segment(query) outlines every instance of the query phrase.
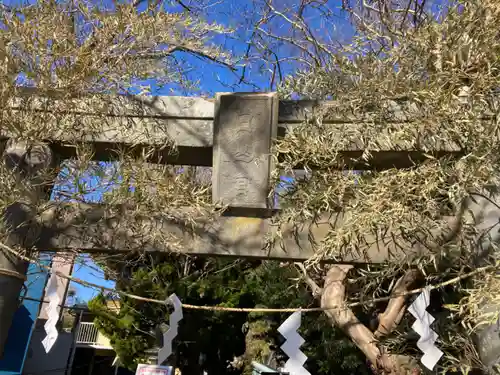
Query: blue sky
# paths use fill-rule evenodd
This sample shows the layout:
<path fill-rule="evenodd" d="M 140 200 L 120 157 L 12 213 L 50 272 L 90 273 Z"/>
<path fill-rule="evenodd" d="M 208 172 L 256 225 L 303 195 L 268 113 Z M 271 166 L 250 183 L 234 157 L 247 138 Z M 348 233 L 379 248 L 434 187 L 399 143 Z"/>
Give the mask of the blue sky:
<path fill-rule="evenodd" d="M 153 95 L 212 95 L 217 92 L 240 91 L 274 91 L 275 86 L 270 85 L 270 73 L 253 52 L 251 56 L 250 62 L 245 71 L 245 76 L 252 84 L 239 83 L 244 67 L 239 67 L 235 73 L 226 68 L 199 58 L 185 54 L 179 56 L 183 62 L 191 67 L 189 75 L 192 80 L 199 81 L 199 91 L 187 92 L 181 90 L 175 85 L 158 88 L 153 81 L 150 82 Z M 229 50 L 236 56 L 245 56 L 253 31 L 252 25 L 257 21 L 258 14 L 251 12 L 253 0 L 223 0 L 218 2 L 214 1 L 212 6 L 205 9 L 209 21 L 213 21 L 235 29 L 234 35 L 216 37 L 214 41 Z M 338 22 L 334 24 L 325 24 L 318 13 L 310 12 L 305 15 L 312 31 L 316 35 L 333 39 L 349 39 L 352 35 L 352 29 L 346 19 L 346 15 L 339 11 L 341 0 L 330 1 L 330 8 L 336 11 Z M 114 287 L 114 282 L 105 280 L 103 272 L 95 265 L 87 255 L 83 254 L 76 260 L 73 275 L 78 278 L 97 284 L 109 287 Z M 100 291 L 72 283 L 79 299 L 87 301 Z M 265 28 L 271 28 L 274 33 L 283 35 L 288 33 L 287 25 L 278 18 Z M 91 201 L 99 201 L 104 190 L 100 188 L 88 194 L 85 198 Z M 273 46 L 274 50 L 286 56 L 294 53 L 289 46 Z M 83 177 L 82 181 L 90 187 L 95 187 L 101 184 L 96 178 L 88 178 Z M 283 76 L 290 74 L 296 65 L 283 63 L 281 72 Z M 27 1 L 13 0 L 2 0 L 5 5 L 18 5 Z M 288 4 L 297 5 L 300 1 L 290 0 L 282 0 L 274 3 L 282 5 Z M 70 190 L 75 191 L 76 183 Z M 103 1 L 110 5 L 110 0 Z M 34 0 L 29 1 L 34 4 Z"/>
<path fill-rule="evenodd" d="M 175 85 L 158 88 L 153 81 L 149 82 L 155 95 L 189 95 L 212 94 L 223 91 L 271 91 L 276 88 L 270 86 L 270 72 L 265 70 L 265 65 L 258 60 L 256 51 L 252 50 L 250 54 L 250 60 L 245 69 L 245 76 L 252 84 L 239 83 L 244 68 L 240 65 L 235 73 L 222 66 L 208 62 L 209 61 L 182 52 L 177 55 L 181 62 L 191 67 L 189 75 L 192 80 L 199 81 L 199 91 L 189 92 L 182 91 Z M 252 12 L 255 3 L 262 3 L 262 0 L 212 0 L 204 10 L 204 16 L 208 22 L 214 22 L 235 30 L 231 35 L 214 36 L 213 42 L 222 46 L 227 50 L 232 52 L 234 56 L 244 56 L 254 31 L 253 26 L 260 17 L 259 12 Z M 303 14 L 313 34 L 326 40 L 349 40 L 353 35 L 353 30 L 347 19 L 347 14 L 341 11 L 342 0 L 328 0 L 327 5 L 334 13 L 335 24 L 326 24 L 320 12 L 311 7 Z M 280 17 L 276 17 L 263 27 L 277 35 L 289 35 L 289 26 Z M 273 49 L 280 57 L 292 55 L 298 51 L 293 47 L 274 44 Z M 295 8 L 302 2 L 298 0 L 276 0 L 272 3 L 279 9 L 287 7 Z M 14 6 L 22 4 L 34 4 L 37 0 L 0 0 L 3 5 Z M 282 76 L 290 74 L 297 67 L 297 63 L 288 63 L 282 62 Z M 86 0 L 91 3 L 98 4 L 107 8 L 113 8 L 113 0 Z M 186 4 L 196 4 L 196 0 L 182 0 Z M 173 7 L 169 6 L 169 10 L 182 10 L 181 6 Z M 164 3 L 173 4 L 176 0 L 164 0 Z"/>

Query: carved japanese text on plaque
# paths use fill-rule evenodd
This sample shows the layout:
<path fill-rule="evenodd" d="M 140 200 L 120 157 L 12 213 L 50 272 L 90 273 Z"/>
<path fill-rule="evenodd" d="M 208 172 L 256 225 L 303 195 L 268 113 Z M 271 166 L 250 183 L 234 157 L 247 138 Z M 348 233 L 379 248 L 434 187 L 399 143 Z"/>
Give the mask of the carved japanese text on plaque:
<path fill-rule="evenodd" d="M 217 104 L 214 124 L 213 165 L 213 201 L 235 207 L 269 208 L 268 199 L 270 176 L 272 165 L 271 151 L 272 141 L 276 136 L 278 116 L 278 100 L 275 93 L 263 94 L 250 94 L 219 94 Z"/>

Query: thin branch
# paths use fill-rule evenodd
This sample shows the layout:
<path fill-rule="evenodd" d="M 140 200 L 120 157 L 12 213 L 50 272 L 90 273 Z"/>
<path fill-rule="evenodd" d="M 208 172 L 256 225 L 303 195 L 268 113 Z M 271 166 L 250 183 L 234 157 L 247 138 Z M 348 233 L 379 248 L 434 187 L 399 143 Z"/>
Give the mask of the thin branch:
<path fill-rule="evenodd" d="M 366 356 L 371 363 L 378 369 L 390 374 L 404 374 L 399 365 L 396 357 L 388 354 L 381 351 L 377 344 L 377 340 L 373 333 L 364 325 L 360 322 L 352 311 L 345 302 L 345 287 L 344 282 L 348 272 L 354 266 L 350 265 L 336 265 L 329 270 L 325 279 L 325 285 L 323 293 L 321 297 L 321 306 L 328 306 L 334 305 L 339 307 L 336 309 L 325 310 L 325 314 L 329 317 L 334 325 L 339 327 L 355 344 Z"/>
<path fill-rule="evenodd" d="M 314 297 L 317 298 L 321 297 L 323 291 L 321 287 L 310 277 L 305 267 L 302 263 L 301 263 L 296 262 L 295 265 L 300 271 L 305 282 L 307 283 L 311 290 Z"/>
<path fill-rule="evenodd" d="M 238 70 L 232 65 L 213 56 L 211 56 L 203 52 L 191 49 L 187 47 L 181 46 L 174 46 L 169 49 L 165 51 L 149 53 L 141 53 L 134 57 L 146 59 L 156 59 L 168 57 L 177 51 L 189 53 L 195 56 L 202 58 L 207 59 L 211 61 L 224 66 L 228 68 L 232 71 Z"/>
<path fill-rule="evenodd" d="M 191 12 L 191 8 L 190 8 L 181 1 L 183 0 L 175 0 L 175 2 L 179 4 L 182 8 L 190 12 Z M 136 0 L 133 5 L 135 7 L 139 6 L 139 5 L 148 0 Z M 156 2 L 156 6 L 158 6 L 161 2 L 161 0 L 157 0 Z"/>
<path fill-rule="evenodd" d="M 392 332 L 399 325 L 406 310 L 406 304 L 407 296 L 403 296 L 402 294 L 408 291 L 410 286 L 412 285 L 420 274 L 418 270 L 414 269 L 410 269 L 397 281 L 391 293 L 391 297 L 384 313 L 380 314 L 378 327 L 374 334 L 377 339 L 387 335 Z"/>

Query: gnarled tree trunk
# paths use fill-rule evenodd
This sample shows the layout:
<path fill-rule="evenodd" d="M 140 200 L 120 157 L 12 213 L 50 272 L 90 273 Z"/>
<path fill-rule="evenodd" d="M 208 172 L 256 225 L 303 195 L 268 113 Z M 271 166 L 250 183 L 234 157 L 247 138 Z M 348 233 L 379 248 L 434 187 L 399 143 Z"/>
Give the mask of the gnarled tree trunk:
<path fill-rule="evenodd" d="M 325 278 L 324 287 L 320 288 L 317 284 L 307 273 L 303 265 L 299 264 L 306 282 L 310 287 L 313 293 L 321 302 L 321 307 L 326 308 L 325 313 L 334 325 L 339 327 L 356 345 L 366 356 L 371 363 L 374 370 L 379 374 L 401 375 L 406 374 L 419 374 L 420 370 L 417 364 L 412 361 L 409 357 L 389 354 L 379 342 L 380 338 L 392 332 L 400 322 L 406 310 L 406 297 L 400 294 L 405 291 L 413 284 L 419 274 L 417 270 L 408 270 L 397 282 L 391 293 L 393 296 L 390 300 L 384 313 L 379 316 L 379 323 L 375 333 L 362 324 L 345 302 L 345 279 L 352 265 L 335 265 L 331 267 Z"/>

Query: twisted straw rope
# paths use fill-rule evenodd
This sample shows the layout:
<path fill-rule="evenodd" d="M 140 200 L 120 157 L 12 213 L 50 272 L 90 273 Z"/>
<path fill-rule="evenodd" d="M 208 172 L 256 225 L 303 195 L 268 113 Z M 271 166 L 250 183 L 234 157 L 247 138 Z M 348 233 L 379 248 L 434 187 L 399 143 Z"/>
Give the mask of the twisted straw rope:
<path fill-rule="evenodd" d="M 492 265 L 477 268 L 470 272 L 458 276 L 441 283 L 433 285 L 429 285 L 394 295 L 383 297 L 373 298 L 345 304 L 342 308 L 349 308 L 381 302 L 388 301 L 393 298 L 399 296 L 407 296 L 420 293 L 427 289 L 432 290 L 456 283 L 460 281 L 478 274 L 496 269 L 500 267 L 500 261 Z M 48 266 L 39 263 L 36 259 L 30 258 L 22 254 L 8 246 L 0 242 L 0 247 L 23 260 L 36 264 L 40 267 L 54 273 L 58 276 L 85 286 L 118 294 L 122 296 L 141 301 L 155 303 L 164 305 L 170 304 L 164 300 L 153 299 L 132 294 L 85 281 L 52 269 Z M 306 312 L 317 312 L 338 309 L 339 306 L 318 307 L 310 308 L 244 308 L 217 306 L 195 305 L 182 303 L 182 307 L 187 309 L 211 311 L 238 312 L 242 312 L 249 313 L 253 312 L 272 313 L 297 312 L 297 311 Z"/>
<path fill-rule="evenodd" d="M 24 275 L 16 271 L 8 270 L 9 269 L 0 268 L 0 275 L 4 275 L 13 277 L 22 280 L 23 282 L 26 281 L 26 275 Z"/>

